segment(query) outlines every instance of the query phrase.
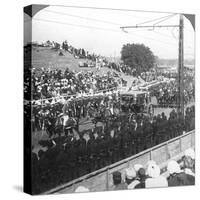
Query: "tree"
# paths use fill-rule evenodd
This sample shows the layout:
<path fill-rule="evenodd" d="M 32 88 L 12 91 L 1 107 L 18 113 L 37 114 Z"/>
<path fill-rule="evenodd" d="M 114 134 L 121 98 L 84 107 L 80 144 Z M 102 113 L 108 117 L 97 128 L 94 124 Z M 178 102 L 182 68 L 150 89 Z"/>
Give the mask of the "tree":
<path fill-rule="evenodd" d="M 153 68 L 156 60 L 155 61 L 155 57 L 153 53 L 150 49 L 150 48 L 142 44 L 136 44 L 132 43 L 134 44 L 127 44 L 123 45 L 121 52 L 121 58 L 125 65 L 129 66 L 133 71 L 133 69 L 136 70 L 136 73 L 139 74 L 143 72 L 148 71 L 152 68 Z"/>

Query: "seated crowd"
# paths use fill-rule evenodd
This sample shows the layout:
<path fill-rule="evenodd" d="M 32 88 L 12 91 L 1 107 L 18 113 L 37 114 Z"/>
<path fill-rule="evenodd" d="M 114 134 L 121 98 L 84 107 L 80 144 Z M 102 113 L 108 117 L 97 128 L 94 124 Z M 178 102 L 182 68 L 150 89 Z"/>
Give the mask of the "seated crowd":
<path fill-rule="evenodd" d="M 163 142 L 180 135 L 186 130 L 188 131 L 194 129 L 194 107 L 192 107 L 187 110 L 185 119 L 189 122 L 184 124 L 184 120 L 173 110 L 170 114 L 169 120 L 164 114 L 156 116 L 152 120 L 145 116 L 139 116 L 130 123 L 124 116 L 112 122 L 107 123 L 106 127 L 97 127 L 91 130 L 87 130 L 80 132 L 76 130 L 67 131 L 67 135 L 46 141 L 40 141 L 39 143 L 47 148 L 47 151 L 40 150 L 37 154 L 32 151 L 32 167 L 33 187 L 34 193 L 40 193 L 47 190 L 94 171 L 121 160 Z"/>
<path fill-rule="evenodd" d="M 182 159 L 178 162 L 174 160 L 170 160 L 167 165 L 167 171 L 163 173 L 161 168 L 157 165 L 155 161 L 151 160 L 144 166 L 140 164 L 135 164 L 135 165 L 125 169 L 124 177 L 120 171 L 116 171 L 112 174 L 113 180 L 113 186 L 109 189 L 112 190 L 137 189 L 142 188 L 158 188 L 165 187 L 182 186 L 195 185 L 195 153 L 193 149 L 187 149 Z M 75 189 L 75 192 L 89 192 L 89 189 L 83 186 L 80 186 Z"/>
<path fill-rule="evenodd" d="M 107 90 L 113 88 L 115 88 L 122 83 L 122 79 L 116 79 L 111 72 L 106 73 L 102 75 L 94 74 L 95 73 L 89 71 L 85 72 L 80 72 L 76 73 L 72 71 L 71 72 L 68 68 L 63 72 L 60 70 L 47 70 L 43 69 L 43 70 L 38 72 L 36 69 L 33 69 L 32 76 L 32 90 L 33 100 L 50 98 L 59 96 L 64 94 L 69 96 L 71 95 L 75 95 L 87 93 L 93 93 L 98 91 Z"/>

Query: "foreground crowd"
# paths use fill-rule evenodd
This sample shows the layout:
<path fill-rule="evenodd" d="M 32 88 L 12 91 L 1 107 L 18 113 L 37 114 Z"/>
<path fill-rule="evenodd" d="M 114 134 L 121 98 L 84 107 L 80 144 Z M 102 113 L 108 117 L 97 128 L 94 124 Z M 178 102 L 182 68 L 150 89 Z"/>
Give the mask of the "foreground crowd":
<path fill-rule="evenodd" d="M 68 132 L 68 135 L 47 141 L 40 141 L 40 144 L 48 148 L 46 151 L 41 150 L 36 154 L 32 152 L 32 167 L 33 187 L 34 193 L 40 193 L 47 190 L 91 172 L 116 162 L 163 142 L 180 135 L 185 131 L 194 130 L 194 125 L 195 110 L 194 106 L 190 108 L 187 108 L 186 112 L 185 119 L 181 119 L 181 115 L 177 114 L 174 109 L 170 114 L 168 120 L 164 113 L 153 118 L 153 120 L 145 116 L 138 116 L 131 123 L 124 115 L 114 121 L 107 124 L 107 127 L 97 127 L 92 130 L 87 130 L 82 132 L 78 132 L 75 130 Z"/>
<path fill-rule="evenodd" d="M 150 188 L 156 188 L 176 186 L 186 186 L 195 184 L 195 153 L 193 149 L 187 149 L 182 159 L 178 162 L 174 160 L 169 161 L 167 165 L 167 172 L 161 173 L 161 168 L 157 165 L 155 161 L 151 160 L 147 163 L 146 167 L 140 164 L 136 164 L 133 166 L 125 169 L 125 173 L 124 178 L 121 172 L 117 171 L 113 173 L 113 187 L 110 188 L 110 190 L 122 190 L 127 189 Z M 89 192 L 89 189 L 83 186 L 79 186 L 79 187 L 75 189 L 75 192 Z"/>

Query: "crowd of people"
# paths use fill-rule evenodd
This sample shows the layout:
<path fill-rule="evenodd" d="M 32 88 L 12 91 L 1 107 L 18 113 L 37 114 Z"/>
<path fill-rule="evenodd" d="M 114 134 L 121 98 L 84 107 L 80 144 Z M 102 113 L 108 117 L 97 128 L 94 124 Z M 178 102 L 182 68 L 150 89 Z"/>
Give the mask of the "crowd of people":
<path fill-rule="evenodd" d="M 77 73 L 71 71 L 67 68 L 65 71 L 57 70 L 47 70 L 43 69 L 39 72 L 35 69 L 33 69 L 32 76 L 32 92 L 33 100 L 43 99 L 55 97 L 62 95 L 70 96 L 75 95 L 89 93 L 93 94 L 94 93 L 99 91 L 108 90 L 114 88 L 115 88 L 122 83 L 122 79 L 120 78 L 116 79 L 111 72 L 108 72 L 102 75 L 99 75 L 89 71 L 85 72 L 82 71 Z"/>
<path fill-rule="evenodd" d="M 114 121 L 109 123 L 104 127 L 98 127 L 80 132 L 76 130 L 69 131 L 67 135 L 48 140 L 38 142 L 43 146 L 47 147 L 47 151 L 40 150 L 37 154 L 32 151 L 32 166 L 33 188 L 34 193 L 40 193 L 59 185 L 106 166 L 128 157 L 163 142 L 180 135 L 186 130 L 188 131 L 194 129 L 194 118 L 195 114 L 194 107 L 188 109 L 184 120 L 174 109 L 170 114 L 169 120 L 163 112 L 161 115 L 155 116 L 152 120 L 146 116 L 142 115 L 138 117 L 130 123 L 124 115 Z M 187 119 L 187 123 L 183 123 Z"/>
<path fill-rule="evenodd" d="M 148 161 L 147 166 L 145 167 L 139 164 L 137 164 L 132 167 L 125 169 L 125 177 L 123 181 L 122 174 L 118 171 L 114 172 L 113 175 L 113 186 L 112 190 L 132 189 L 143 188 L 153 188 L 157 187 L 158 188 L 162 187 L 181 186 L 194 185 L 195 183 L 195 153 L 193 149 L 187 149 L 179 164 L 178 162 L 174 160 L 170 160 L 167 165 L 167 173 L 163 174 L 161 174 L 161 170 L 159 166 L 156 162 L 152 160 Z"/>
<path fill-rule="evenodd" d="M 103 93 L 96 96 L 88 96 L 84 98 L 83 97 L 77 98 L 70 98 L 66 100 L 55 102 L 55 99 L 50 102 L 46 102 L 46 104 L 42 105 L 38 105 L 32 106 L 32 127 L 33 132 L 44 130 L 46 130 L 50 137 L 54 134 L 54 135 L 58 132 L 59 128 L 58 121 L 59 117 L 66 115 L 70 118 L 77 119 L 75 120 L 88 119 L 92 119 L 101 115 L 104 117 L 106 109 L 109 107 L 113 108 L 113 113 L 107 113 L 111 115 L 114 114 L 114 109 L 118 109 L 119 111 L 120 106 L 118 98 L 118 93 L 112 91 L 112 93 L 110 90 L 109 95 L 107 95 L 103 94 Z M 68 130 L 68 125 L 63 123 L 62 124 L 67 128 L 63 131 Z M 62 130 L 62 125 L 61 128 Z"/>
<path fill-rule="evenodd" d="M 82 58 L 91 60 L 95 62 L 98 57 L 99 59 L 99 56 L 93 53 L 92 54 L 87 51 L 83 48 L 76 48 L 71 45 L 69 45 L 67 41 L 64 41 L 61 46 L 62 46 L 62 49 L 69 52 L 69 53 L 74 54 L 72 55 L 76 58 Z"/>
<path fill-rule="evenodd" d="M 78 121 L 82 118 L 94 118 L 102 112 L 104 117 L 106 108 L 111 108 L 113 117 L 114 109 L 119 110 L 122 106 L 116 89 L 127 82 L 121 78 L 116 77 L 114 73 L 108 72 L 101 75 L 96 74 L 90 71 L 81 71 L 77 73 L 67 68 L 65 71 L 44 69 L 39 70 L 32 68 L 30 73 L 24 79 L 25 99 L 32 94 L 31 115 L 26 117 L 31 119 L 32 131 L 37 132 L 44 130 L 49 134 L 50 138 L 47 140 L 40 140 L 39 144 L 48 150 L 40 150 L 36 153 L 32 150 L 32 173 L 33 193 L 38 194 L 62 184 L 121 160 L 173 138 L 178 136 L 195 128 L 195 106 L 186 108 L 185 118 L 174 110 L 170 113 L 169 118 L 163 113 L 151 118 L 143 114 L 136 115 L 134 119 L 130 120 L 128 114 L 120 115 L 116 114 L 112 121 L 105 117 L 106 122 L 101 126 L 95 126 L 95 128 L 82 131 L 79 130 L 74 119 Z M 186 155 L 183 160 L 184 165 L 182 170 L 177 162 L 173 161 L 169 162 L 168 166 L 169 176 L 167 179 L 160 175 L 160 170 L 158 165 L 153 161 L 149 163 L 146 169 L 143 167 L 134 167 L 126 170 L 126 178 L 123 180 L 120 172 L 115 172 L 113 176 L 114 190 L 125 189 L 156 187 L 162 187 L 180 185 L 192 185 L 195 178 L 189 177 L 188 172 L 192 177 L 194 173 L 194 162 L 192 166 Z M 169 83 L 159 84 L 149 90 L 151 97 L 155 96 L 158 102 L 158 106 L 172 106 L 177 104 L 178 94 L 177 85 L 177 81 L 169 81 Z M 91 61 L 105 63 L 107 67 L 122 73 L 136 77 L 135 71 L 129 67 L 119 63 L 109 62 L 94 54 L 90 54 L 83 49 L 78 49 L 71 46 L 65 41 L 62 45 L 63 49 L 73 54 L 75 58 L 85 58 Z M 193 78 L 185 73 L 184 84 L 184 103 L 186 104 L 194 99 L 194 89 Z M 138 79 L 146 83 L 158 80 L 157 73 L 153 72 L 143 72 Z M 59 121 L 64 113 L 70 118 L 73 125 L 69 130 L 68 126 L 63 126 L 63 122 Z M 90 191 L 86 188 L 77 188 L 77 192 Z M 58 134 L 59 138 L 50 136 Z M 105 91 L 110 92 L 107 97 Z M 95 96 L 96 92 L 100 95 Z M 31 77 L 31 81 L 27 79 Z M 86 94 L 87 98 L 83 98 Z M 137 80 L 135 85 L 138 85 Z"/>
<path fill-rule="evenodd" d="M 178 88 L 178 82 L 175 80 L 169 82 L 168 83 L 160 84 L 150 90 L 152 96 L 154 96 L 157 98 L 159 106 L 168 107 L 172 106 L 173 107 L 177 104 L 178 98 L 178 93 L 179 95 Z M 188 104 L 189 102 L 194 101 L 195 96 L 194 91 L 195 90 L 193 86 L 190 85 L 190 83 L 188 83 L 188 86 L 184 88 L 184 95 L 183 93 L 184 99 L 184 104 Z"/>
<path fill-rule="evenodd" d="M 131 67 L 119 62 L 107 62 L 109 63 L 105 66 L 116 71 L 124 73 L 126 75 L 134 76 L 134 78 L 137 74 L 136 75 L 136 70 L 132 68 Z"/>
<path fill-rule="evenodd" d="M 141 73 L 141 77 L 145 82 L 149 82 L 153 81 L 157 79 L 157 75 L 155 71 L 150 71 L 146 72 L 143 72 Z"/>
<path fill-rule="evenodd" d="M 94 118 L 99 112 L 107 107 L 117 108 L 118 110 L 124 106 L 121 104 L 119 96 L 116 90 L 116 88 L 123 85 L 124 81 L 123 79 L 115 79 L 112 73 L 109 72 L 101 77 L 91 72 L 85 72 L 75 73 L 67 69 L 63 72 L 60 70 L 43 70 L 38 73 L 37 71 L 33 70 L 32 83 L 32 94 L 34 100 L 32 116 L 32 123 L 33 131 L 47 130 L 51 136 L 52 129 L 55 133 L 55 128 L 56 120 L 63 112 L 78 120 L 82 118 Z M 171 107 L 169 106 L 176 107 L 178 97 L 177 83 L 175 80 L 161 83 L 148 89 L 151 97 L 156 97 L 158 104 L 157 106 L 164 107 L 164 106 Z M 194 87 L 188 84 L 184 92 L 184 96 L 185 104 L 194 100 Z M 91 94 L 91 98 L 87 96 L 79 98 L 80 94 Z M 110 95 L 106 97 L 104 91 L 110 91 Z M 101 92 L 101 95 L 95 96 L 95 92 Z M 45 99 L 44 101 L 40 101 L 41 97 Z M 72 99 L 74 94 L 75 100 Z M 57 97 L 61 96 L 58 101 Z M 134 84 L 138 85 L 138 81 Z M 63 97 L 60 95 L 67 95 Z"/>
<path fill-rule="evenodd" d="M 124 177 L 120 171 L 115 171 L 112 175 L 113 181 L 113 186 L 108 189 L 113 190 L 135 189 L 148 188 L 156 188 L 167 187 L 184 186 L 195 185 L 195 151 L 191 148 L 184 151 L 184 155 L 179 162 L 179 163 L 175 160 L 170 160 L 167 165 L 167 172 L 162 173 L 160 168 L 155 161 L 151 160 L 144 166 L 140 164 L 135 164 L 135 165 L 125 169 L 125 173 Z M 84 186 L 80 186 L 75 189 L 75 193 L 85 192 L 89 192 L 90 190 Z"/>

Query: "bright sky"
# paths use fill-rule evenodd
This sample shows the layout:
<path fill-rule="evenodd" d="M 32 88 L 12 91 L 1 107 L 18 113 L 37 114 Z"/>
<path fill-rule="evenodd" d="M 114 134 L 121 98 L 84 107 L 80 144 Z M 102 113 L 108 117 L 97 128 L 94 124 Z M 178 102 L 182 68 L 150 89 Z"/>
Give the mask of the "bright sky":
<path fill-rule="evenodd" d="M 142 28 L 126 29 L 127 33 L 121 30 L 119 26 L 126 26 L 139 24 L 145 22 L 159 18 L 162 19 L 155 21 L 142 24 L 145 25 L 152 25 L 159 21 L 159 25 L 179 25 L 179 15 L 174 15 L 166 13 L 158 13 L 127 11 L 105 10 L 62 7 L 63 6 L 50 6 L 40 11 L 33 17 L 32 30 L 32 41 L 44 42 L 48 40 L 60 42 L 67 40 L 69 44 L 77 48 L 83 48 L 91 52 L 105 56 L 120 56 L 120 52 L 123 44 L 130 43 L 142 43 L 150 48 L 157 57 L 164 58 L 172 58 L 176 59 L 178 56 L 178 27 L 172 28 Z M 184 16 L 184 54 L 185 58 L 194 59 L 194 31 L 189 21 Z M 25 32 L 30 28 L 30 23 L 25 22 Z M 164 16 L 169 16 L 168 20 L 162 21 Z M 30 19 L 26 14 L 25 21 Z M 28 39 L 29 38 L 25 38 L 25 44 Z"/>

